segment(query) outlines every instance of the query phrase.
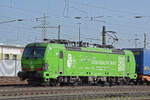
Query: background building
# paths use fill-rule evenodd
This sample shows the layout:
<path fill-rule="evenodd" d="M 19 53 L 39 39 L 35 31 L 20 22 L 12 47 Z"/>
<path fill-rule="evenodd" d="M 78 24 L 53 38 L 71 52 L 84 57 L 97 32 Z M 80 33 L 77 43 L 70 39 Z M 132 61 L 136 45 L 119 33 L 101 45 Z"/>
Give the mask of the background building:
<path fill-rule="evenodd" d="M 23 52 L 24 48 L 23 46 L 19 46 L 9 45 L 0 45 L 0 59 L 3 60 L 20 60 Z"/>
<path fill-rule="evenodd" d="M 17 74 L 20 70 L 21 72 L 21 58 L 24 48 L 23 46 L 7 45 L 2 45 L 1 43 L 0 48 L 0 76 L 17 76 Z"/>

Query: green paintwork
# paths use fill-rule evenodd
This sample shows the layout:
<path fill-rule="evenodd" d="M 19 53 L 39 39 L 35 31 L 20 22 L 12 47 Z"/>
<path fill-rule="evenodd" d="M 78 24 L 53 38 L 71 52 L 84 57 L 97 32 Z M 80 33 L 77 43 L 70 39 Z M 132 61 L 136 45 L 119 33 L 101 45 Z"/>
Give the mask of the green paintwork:
<path fill-rule="evenodd" d="M 45 43 L 36 43 L 36 45 L 41 46 L 46 47 L 46 49 L 43 60 L 41 59 L 35 58 L 37 59 L 32 58 L 26 59 L 22 58 L 22 65 L 24 68 L 28 68 L 32 67 L 30 71 L 34 71 L 34 67 L 44 67 L 41 65 L 45 64 L 49 65 L 48 66 L 47 70 L 38 71 L 38 73 L 41 73 L 44 79 L 56 78 L 59 76 L 107 76 L 124 77 L 128 77 L 132 79 L 136 79 L 137 76 L 135 72 L 135 62 L 134 57 L 131 51 L 126 50 L 122 50 L 124 51 L 124 54 L 114 53 L 113 54 L 112 49 L 98 48 L 87 47 L 83 47 L 79 48 L 82 50 L 72 50 L 66 49 L 64 45 L 63 44 Z M 60 56 L 60 51 L 64 52 L 63 53 L 63 57 L 61 59 Z M 31 46 L 35 45 L 34 43 L 26 46 Z M 32 61 L 32 64 L 29 63 Z"/>

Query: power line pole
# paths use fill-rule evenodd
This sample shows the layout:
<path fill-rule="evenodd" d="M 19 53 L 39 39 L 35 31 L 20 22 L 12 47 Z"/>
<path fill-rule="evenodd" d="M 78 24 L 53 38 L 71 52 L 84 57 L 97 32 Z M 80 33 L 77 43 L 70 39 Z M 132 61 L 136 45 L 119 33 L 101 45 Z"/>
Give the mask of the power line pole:
<path fill-rule="evenodd" d="M 58 36 L 59 34 L 58 39 L 60 39 L 60 24 L 58 27 L 54 26 L 46 26 L 47 24 L 46 16 L 47 17 L 45 14 L 45 12 L 43 16 L 44 17 L 36 18 L 37 20 L 42 18 L 43 19 L 42 22 L 42 26 L 37 26 L 32 28 L 42 28 L 42 37 L 44 41 L 46 38 L 46 32 L 47 30 L 45 29 L 50 28 L 58 28 Z"/>
<path fill-rule="evenodd" d="M 136 38 L 134 39 L 135 41 L 135 48 L 137 48 L 137 42 L 139 39 L 138 37 L 137 39 L 137 34 L 136 34 Z"/>
<path fill-rule="evenodd" d="M 60 40 L 60 25 L 58 25 L 58 40 Z"/>
<path fill-rule="evenodd" d="M 146 48 L 146 33 L 144 33 L 144 48 Z"/>
<path fill-rule="evenodd" d="M 46 17 L 45 13 L 44 13 L 42 26 L 43 37 L 43 41 L 45 39 L 46 31 L 47 31 L 46 28 Z"/>
<path fill-rule="evenodd" d="M 82 23 L 78 23 L 79 27 L 79 30 L 78 37 L 80 43 L 80 24 Z"/>
<path fill-rule="evenodd" d="M 102 46 L 106 46 L 106 28 L 107 27 L 103 26 L 102 31 Z"/>
<path fill-rule="evenodd" d="M 69 10 L 69 0 L 65 0 L 65 6 L 63 12 L 63 16 L 68 16 Z"/>

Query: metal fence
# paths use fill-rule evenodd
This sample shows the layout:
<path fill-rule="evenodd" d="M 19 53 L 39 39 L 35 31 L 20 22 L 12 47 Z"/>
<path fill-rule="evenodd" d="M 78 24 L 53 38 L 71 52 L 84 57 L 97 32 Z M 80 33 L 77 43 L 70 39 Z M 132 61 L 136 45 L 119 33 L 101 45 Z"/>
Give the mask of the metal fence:
<path fill-rule="evenodd" d="M 21 61 L 19 60 L 0 60 L 0 76 L 17 76 L 17 74 L 20 70 L 21 72 Z"/>

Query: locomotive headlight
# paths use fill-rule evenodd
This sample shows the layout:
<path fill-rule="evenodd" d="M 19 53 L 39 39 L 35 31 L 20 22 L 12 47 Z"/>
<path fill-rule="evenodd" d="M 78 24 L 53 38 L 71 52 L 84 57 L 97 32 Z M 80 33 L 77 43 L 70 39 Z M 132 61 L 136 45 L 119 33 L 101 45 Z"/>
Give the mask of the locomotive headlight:
<path fill-rule="evenodd" d="M 48 64 L 46 63 L 44 64 L 43 65 L 43 70 L 47 70 L 48 68 Z"/>

